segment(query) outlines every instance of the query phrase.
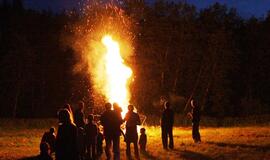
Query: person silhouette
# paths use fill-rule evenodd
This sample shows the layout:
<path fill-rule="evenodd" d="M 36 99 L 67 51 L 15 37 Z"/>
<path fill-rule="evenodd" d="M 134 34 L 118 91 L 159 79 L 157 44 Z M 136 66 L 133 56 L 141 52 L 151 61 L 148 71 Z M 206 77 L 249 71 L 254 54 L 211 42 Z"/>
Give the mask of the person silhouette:
<path fill-rule="evenodd" d="M 97 140 L 98 130 L 97 126 L 94 122 L 94 120 L 93 122 L 94 118 L 93 115 L 90 114 L 87 118 L 88 122 L 85 126 L 85 134 L 86 132 L 85 140 L 86 144 L 87 158 L 90 159 L 95 159 L 96 157 L 96 150 Z"/>
<path fill-rule="evenodd" d="M 191 101 L 191 105 L 192 109 L 191 113 L 192 117 L 191 115 L 192 121 L 192 136 L 195 143 L 200 143 L 201 141 L 201 139 L 199 131 L 200 114 L 200 108 L 199 106 L 193 98 Z"/>
<path fill-rule="evenodd" d="M 122 109 L 119 105 L 118 103 L 113 103 L 113 111 L 116 112 L 117 115 L 119 119 L 122 119 L 122 124 L 124 121 L 122 118 L 122 115 L 121 114 L 123 110 Z M 125 135 L 122 129 L 120 127 L 120 131 L 121 133 L 124 137 L 125 140 Z"/>
<path fill-rule="evenodd" d="M 147 137 L 146 132 L 145 134 L 146 130 L 145 128 L 141 128 L 140 131 L 141 134 L 139 139 L 140 151 L 142 152 L 146 152 Z"/>
<path fill-rule="evenodd" d="M 51 153 L 55 152 L 55 144 L 56 138 L 55 133 L 55 129 L 56 128 L 52 127 L 48 130 L 50 131 L 45 132 L 42 137 L 41 142 L 41 143 L 45 142 L 49 144 L 51 152 Z"/>
<path fill-rule="evenodd" d="M 38 160 L 52 160 L 54 159 L 50 156 L 51 152 L 50 154 L 50 148 L 49 144 L 45 142 L 41 142 L 40 145 L 40 155 L 39 155 L 35 158 Z"/>
<path fill-rule="evenodd" d="M 137 125 L 141 124 L 139 116 L 137 113 L 133 112 L 134 108 L 133 104 L 128 106 L 128 111 L 125 116 L 124 120 L 126 121 L 126 154 L 129 160 L 130 158 L 131 160 L 130 145 L 132 143 L 134 144 L 134 148 L 135 156 L 138 160 L 139 158 L 138 144 L 138 140 Z"/>
<path fill-rule="evenodd" d="M 103 127 L 104 131 L 105 141 L 106 144 L 105 149 L 107 159 L 111 159 L 111 155 L 110 150 L 113 143 L 113 147 L 114 159 L 116 160 L 120 160 L 120 136 L 121 134 L 120 127 L 123 122 L 122 118 L 114 111 L 113 112 L 111 103 L 106 103 L 105 106 L 105 112 L 103 112 L 100 118 L 100 122 Z"/>
<path fill-rule="evenodd" d="M 173 135 L 173 131 L 174 117 L 174 113 L 172 109 L 170 107 L 170 103 L 168 102 L 166 102 L 164 106 L 165 109 L 164 110 L 162 114 L 161 121 L 162 140 L 163 148 L 166 149 L 167 149 L 168 145 L 168 135 L 169 137 L 169 148 L 172 149 L 174 148 Z"/>
<path fill-rule="evenodd" d="M 84 115 L 83 111 L 84 109 L 84 103 L 83 101 L 79 101 L 78 105 L 78 109 L 75 111 L 74 116 L 74 121 L 77 127 L 83 127 L 85 126 Z"/>
<path fill-rule="evenodd" d="M 70 112 L 66 109 L 62 109 L 58 112 L 58 116 L 59 122 L 58 131 L 56 137 L 56 146 L 55 150 L 56 160 L 78 160 L 79 158 L 78 150 L 77 145 L 78 147 L 77 142 L 78 132 L 77 128 L 72 122 Z"/>

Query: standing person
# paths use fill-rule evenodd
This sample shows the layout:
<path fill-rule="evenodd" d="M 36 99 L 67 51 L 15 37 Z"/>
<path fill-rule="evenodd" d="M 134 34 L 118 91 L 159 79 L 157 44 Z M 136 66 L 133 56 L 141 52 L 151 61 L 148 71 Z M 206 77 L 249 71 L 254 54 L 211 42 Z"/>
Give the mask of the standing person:
<path fill-rule="evenodd" d="M 66 109 L 61 109 L 58 114 L 59 122 L 58 130 L 56 138 L 56 148 L 55 153 L 56 151 L 56 160 L 78 160 L 79 158 L 77 147 L 77 138 L 78 132 L 77 128 L 71 121 L 71 117 L 70 112 Z"/>
<path fill-rule="evenodd" d="M 136 159 L 139 159 L 138 143 L 138 139 L 137 126 L 141 124 L 139 116 L 137 113 L 133 112 L 134 108 L 133 104 L 128 106 L 128 111 L 126 115 L 125 116 L 124 120 L 126 121 L 126 148 L 127 146 L 126 150 L 126 154 L 129 160 L 130 158 L 131 160 L 130 145 L 132 142 L 134 145 L 134 150 Z"/>
<path fill-rule="evenodd" d="M 168 149 L 168 135 L 169 137 L 169 148 L 172 149 L 174 148 L 173 135 L 173 131 L 174 117 L 174 113 L 172 109 L 170 107 L 170 103 L 168 102 L 166 102 L 164 106 L 165 108 L 162 114 L 161 121 L 162 140 L 163 147 L 164 149 Z"/>
<path fill-rule="evenodd" d="M 140 151 L 145 153 L 146 151 L 147 137 L 146 133 L 144 132 L 146 132 L 145 128 L 141 128 L 140 131 L 141 134 L 139 139 Z"/>
<path fill-rule="evenodd" d="M 93 119 L 94 119 L 93 115 L 89 115 L 87 119 L 88 119 L 88 123 L 85 126 L 85 132 L 86 134 L 85 139 L 86 145 L 87 159 L 95 159 L 96 157 L 96 151 L 97 137 L 98 131 L 97 126 L 94 122 Z"/>
<path fill-rule="evenodd" d="M 200 108 L 198 104 L 196 103 L 194 99 L 192 99 L 191 102 L 192 112 L 191 110 L 192 126 L 192 136 L 195 143 L 200 143 L 201 141 L 199 130 L 200 114 Z"/>
<path fill-rule="evenodd" d="M 80 160 L 83 159 L 84 155 L 85 155 L 85 151 L 86 147 L 84 137 L 85 139 L 85 132 L 84 128 L 85 124 L 84 115 L 84 103 L 83 101 L 79 101 L 77 110 L 74 113 L 74 122 L 78 129 L 77 147 L 78 149 Z"/>
<path fill-rule="evenodd" d="M 117 104 L 119 103 L 113 103 L 113 111 L 116 112 L 117 115 L 119 119 L 121 118 L 123 124 L 124 120 L 122 118 L 121 112 L 122 114 L 122 108 Z M 122 129 L 120 127 L 120 131 L 121 133 L 124 137 L 125 139 L 125 135 Z"/>
<path fill-rule="evenodd" d="M 42 143 L 46 142 L 47 143 L 48 143 L 50 147 L 51 153 L 55 152 L 55 144 L 56 138 L 55 133 L 55 129 L 56 128 L 52 127 L 48 130 L 50 131 L 45 132 L 42 137 L 41 142 Z"/>
<path fill-rule="evenodd" d="M 111 159 L 111 155 L 110 150 L 113 143 L 113 146 L 114 160 L 120 160 L 120 137 L 121 133 L 120 131 L 120 127 L 122 123 L 122 119 L 117 113 L 112 110 L 111 111 L 112 107 L 111 103 L 106 103 L 105 106 L 106 111 L 101 115 L 100 120 L 102 127 L 103 125 L 105 139 L 106 145 L 105 149 L 106 155 L 108 160 Z"/>
<path fill-rule="evenodd" d="M 77 127 L 83 127 L 85 126 L 84 115 L 83 111 L 84 109 L 84 103 L 83 101 L 79 101 L 78 105 L 78 109 L 75 111 L 74 116 L 74 121 Z"/>

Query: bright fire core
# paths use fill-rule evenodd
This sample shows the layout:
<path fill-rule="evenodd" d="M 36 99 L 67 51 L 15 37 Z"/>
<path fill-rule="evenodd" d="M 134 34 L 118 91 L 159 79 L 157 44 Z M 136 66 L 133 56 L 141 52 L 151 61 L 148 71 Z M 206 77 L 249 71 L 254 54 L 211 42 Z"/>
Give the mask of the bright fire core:
<path fill-rule="evenodd" d="M 128 87 L 128 81 L 131 77 L 132 76 L 132 72 L 131 68 L 130 68 L 124 64 L 124 61 L 120 53 L 120 48 L 118 42 L 112 39 L 112 37 L 108 35 L 107 35 L 102 38 L 102 44 L 106 47 L 106 51 L 104 59 L 105 61 L 105 72 L 106 77 L 104 77 L 105 79 L 105 95 L 109 102 L 112 103 L 116 102 L 117 103 L 121 106 L 122 110 L 123 110 L 122 115 L 126 113 L 127 111 L 127 106 L 129 102 L 130 95 Z"/>

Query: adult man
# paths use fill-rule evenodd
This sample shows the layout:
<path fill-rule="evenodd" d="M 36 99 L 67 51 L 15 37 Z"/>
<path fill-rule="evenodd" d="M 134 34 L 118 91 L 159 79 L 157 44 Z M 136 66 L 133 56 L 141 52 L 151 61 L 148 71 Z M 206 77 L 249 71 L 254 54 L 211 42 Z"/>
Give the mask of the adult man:
<path fill-rule="evenodd" d="M 139 125 L 141 124 L 139 116 L 137 113 L 133 112 L 134 108 L 133 104 L 128 106 L 128 111 L 126 115 L 125 116 L 124 120 L 126 121 L 126 144 L 127 146 L 126 150 L 126 154 L 129 160 L 131 157 L 130 148 L 130 144 L 132 143 L 134 144 L 134 148 L 135 156 L 138 160 L 139 159 L 138 144 L 138 140 L 137 125 Z"/>
<path fill-rule="evenodd" d="M 106 155 L 108 160 L 112 158 L 111 157 L 110 149 L 113 143 L 113 146 L 114 160 L 120 160 L 120 137 L 121 133 L 120 131 L 120 127 L 122 123 L 122 118 L 118 116 L 118 114 L 112 110 L 111 111 L 112 106 L 110 103 L 106 103 L 105 106 L 106 111 L 101 115 L 100 120 L 102 127 L 103 125 L 104 131 L 105 141 L 106 145 L 105 149 Z"/>
<path fill-rule="evenodd" d="M 173 135 L 173 129 L 174 117 L 174 113 L 172 109 L 170 107 L 170 103 L 168 102 L 166 102 L 164 106 L 165 108 L 162 114 L 161 121 L 162 140 L 163 148 L 166 149 L 167 149 L 168 145 L 168 135 L 169 137 L 169 148 L 172 149 L 174 148 Z"/>

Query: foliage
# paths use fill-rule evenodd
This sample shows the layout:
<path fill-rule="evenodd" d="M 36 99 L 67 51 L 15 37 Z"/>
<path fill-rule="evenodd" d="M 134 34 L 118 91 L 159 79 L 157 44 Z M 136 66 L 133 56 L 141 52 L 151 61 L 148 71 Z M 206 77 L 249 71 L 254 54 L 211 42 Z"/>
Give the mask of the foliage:
<path fill-rule="evenodd" d="M 193 6 L 183 2 L 174 3 L 161 0 L 149 6 L 143 1 L 123 1 L 117 5 L 121 8 L 121 14 L 129 18 L 132 28 L 127 34 L 128 39 L 132 39 L 134 51 L 130 64 L 134 71 L 135 78 L 131 87 L 132 93 L 132 103 L 136 105 L 139 111 L 148 114 L 156 114 L 160 112 L 159 98 L 163 96 L 174 102 L 174 108 L 177 112 L 186 113 L 185 104 L 189 102 L 190 97 L 196 97 L 200 103 L 204 114 L 219 117 L 270 113 L 269 107 L 270 103 L 270 75 L 269 71 L 270 51 L 269 45 L 270 41 L 270 14 L 264 18 L 260 19 L 254 17 L 247 19 L 240 18 L 235 9 L 229 9 L 225 6 L 217 3 L 199 11 Z M 24 9 L 23 4 L 20 0 L 16 0 L 13 5 L 3 1 L 0 5 L 0 15 L 1 19 L 0 26 L 0 98 L 1 102 L 0 111 L 0 117 L 52 117 L 56 115 L 57 109 L 67 102 L 73 104 L 82 99 L 86 102 L 87 106 L 93 106 L 93 87 L 88 78 L 83 74 L 74 74 L 73 70 L 78 59 L 77 51 L 68 39 L 75 34 L 69 30 L 69 25 L 77 24 L 81 19 L 88 20 L 75 11 L 56 14 L 49 11 L 37 11 Z M 88 25 L 97 24 L 98 19 L 94 15 L 97 8 L 91 8 L 91 4 L 86 13 L 92 18 Z M 83 35 L 83 33 L 77 33 L 76 36 Z"/>

